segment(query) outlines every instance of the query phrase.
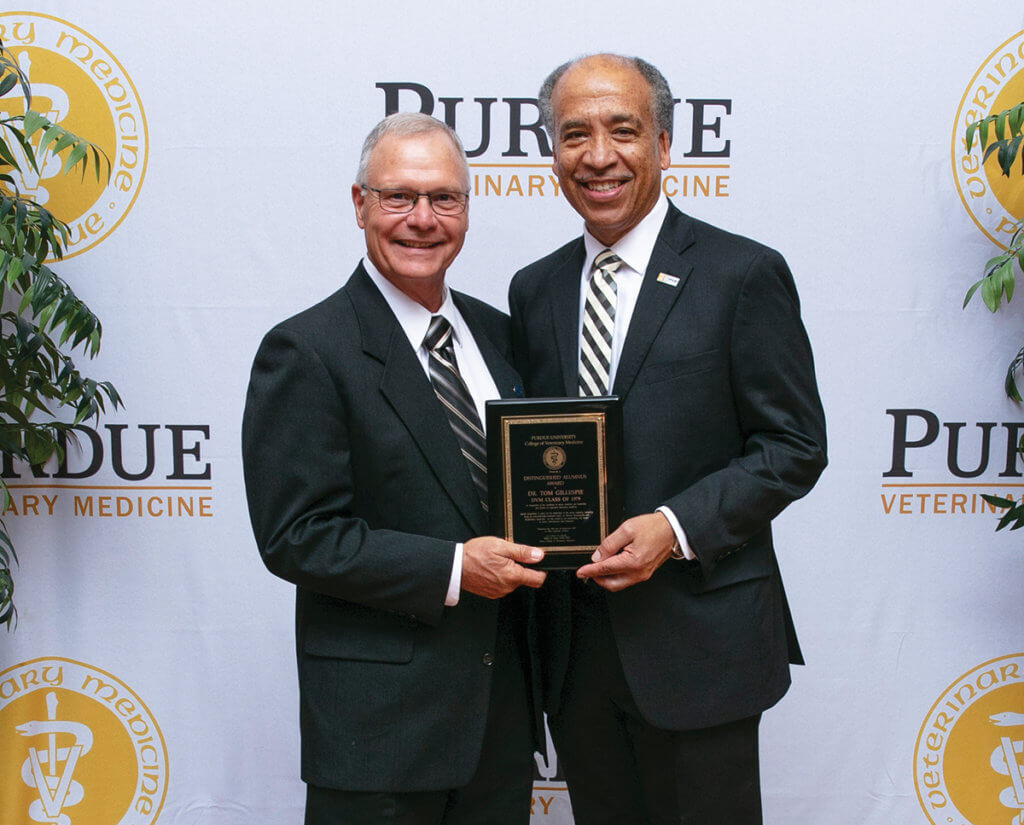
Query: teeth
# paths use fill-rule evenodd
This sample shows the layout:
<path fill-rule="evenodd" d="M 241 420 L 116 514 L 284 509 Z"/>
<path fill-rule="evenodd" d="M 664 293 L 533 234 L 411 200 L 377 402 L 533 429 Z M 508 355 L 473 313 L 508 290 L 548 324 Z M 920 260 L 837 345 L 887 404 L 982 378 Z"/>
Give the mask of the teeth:
<path fill-rule="evenodd" d="M 429 248 L 435 246 L 435 243 L 431 242 L 421 242 L 403 241 L 399 241 L 400 244 L 408 247 L 415 248 Z"/>
<path fill-rule="evenodd" d="M 620 185 L 618 182 L 600 182 L 598 183 L 589 183 L 585 185 L 592 191 L 604 192 L 602 191 L 609 191 L 616 188 Z"/>

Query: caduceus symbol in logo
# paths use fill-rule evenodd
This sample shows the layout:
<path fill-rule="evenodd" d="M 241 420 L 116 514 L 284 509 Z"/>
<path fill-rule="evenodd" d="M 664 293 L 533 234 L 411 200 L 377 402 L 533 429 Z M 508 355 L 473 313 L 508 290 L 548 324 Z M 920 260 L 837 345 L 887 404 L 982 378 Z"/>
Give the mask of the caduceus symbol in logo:
<path fill-rule="evenodd" d="M 1010 820 L 1011 825 L 1024 825 L 1024 766 L 1018 757 L 1024 752 L 1024 741 L 1019 739 L 1015 740 L 1007 736 L 1000 736 L 1000 743 L 990 754 L 990 765 L 997 773 L 1009 776 L 1012 785 L 1002 790 L 999 796 L 1000 803 L 1007 808 L 1016 808 L 1017 812 Z M 995 725 L 1001 727 L 1024 727 L 1024 713 L 1004 712 L 991 715 L 989 719 Z"/>
<path fill-rule="evenodd" d="M 71 819 L 62 811 L 66 807 L 75 805 L 84 798 L 82 785 L 72 779 L 78 760 L 92 748 L 93 736 L 89 728 L 81 723 L 56 720 L 57 698 L 53 691 L 46 695 L 47 720 L 29 721 L 14 728 L 21 735 L 27 737 L 46 737 L 46 744 L 42 747 L 30 746 L 21 770 L 21 777 L 26 784 L 39 792 L 39 798 L 30 803 L 29 816 L 36 822 L 57 825 L 70 825 Z M 73 737 L 73 745 L 68 742 L 68 736 Z"/>
<path fill-rule="evenodd" d="M 52 153 L 49 147 L 43 156 L 37 155 L 38 172 L 29 164 L 22 148 L 16 141 L 4 139 L 19 165 L 21 171 L 15 170 L 11 173 L 15 178 L 22 193 L 29 195 L 39 204 L 45 205 L 49 198 L 49 191 L 42 185 L 44 180 L 57 176 L 63 166 L 60 157 Z M 66 91 L 53 84 L 32 83 L 33 101 L 48 99 L 50 106 L 41 113 L 56 125 L 68 115 L 70 108 L 70 101 Z M 23 51 L 18 54 L 18 64 L 25 76 L 29 77 L 31 62 L 27 52 Z M 20 85 L 15 85 L 3 98 L 20 99 L 21 89 Z M 37 149 L 45 130 L 41 130 L 33 136 L 34 149 Z"/>

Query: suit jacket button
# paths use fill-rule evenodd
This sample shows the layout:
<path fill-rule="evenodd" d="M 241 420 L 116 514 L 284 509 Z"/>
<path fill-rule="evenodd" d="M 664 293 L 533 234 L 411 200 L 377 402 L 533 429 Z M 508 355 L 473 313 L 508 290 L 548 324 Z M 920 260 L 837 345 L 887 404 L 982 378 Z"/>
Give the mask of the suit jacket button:
<path fill-rule="evenodd" d="M 490 653 L 485 653 L 482 658 L 483 664 L 489 667 L 493 665 L 494 661 L 494 656 Z"/>

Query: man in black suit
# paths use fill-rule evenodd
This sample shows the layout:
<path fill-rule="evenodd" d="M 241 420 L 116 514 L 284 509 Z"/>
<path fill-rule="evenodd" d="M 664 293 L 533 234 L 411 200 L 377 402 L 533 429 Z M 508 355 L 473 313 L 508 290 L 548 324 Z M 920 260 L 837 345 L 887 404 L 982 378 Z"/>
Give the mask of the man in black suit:
<path fill-rule="evenodd" d="M 307 784 L 306 825 L 524 825 L 529 819 L 533 741 L 522 614 L 513 591 L 521 585 L 538 588 L 546 574 L 523 566 L 540 560 L 541 551 L 487 536 L 486 483 L 478 465 L 484 400 L 521 393 L 509 359 L 508 316 L 444 286 L 445 271 L 461 249 L 468 224 L 469 169 L 459 140 L 446 125 L 421 114 L 397 114 L 382 121 L 366 139 L 352 198 L 368 251 L 344 287 L 320 303 L 277 326 L 264 338 L 254 362 L 243 423 L 243 458 L 250 515 L 261 555 L 270 571 L 297 585 L 296 620 L 303 778 Z"/>
<path fill-rule="evenodd" d="M 810 490 L 826 464 L 824 420 L 792 275 L 778 252 L 684 215 L 661 194 L 661 172 L 669 167 L 673 97 L 660 71 L 640 59 L 596 54 L 556 68 L 541 89 L 540 104 L 554 148 L 554 169 L 567 199 L 585 221 L 584 235 L 516 274 L 510 289 L 514 352 L 530 396 L 617 395 L 623 400 L 626 517 L 575 576 L 551 576 L 540 597 L 546 709 L 578 825 L 672 823 L 747 825 L 761 822 L 757 731 L 761 712 L 779 700 L 789 685 L 788 663 L 801 660 L 775 557 L 770 522 L 783 508 Z"/>

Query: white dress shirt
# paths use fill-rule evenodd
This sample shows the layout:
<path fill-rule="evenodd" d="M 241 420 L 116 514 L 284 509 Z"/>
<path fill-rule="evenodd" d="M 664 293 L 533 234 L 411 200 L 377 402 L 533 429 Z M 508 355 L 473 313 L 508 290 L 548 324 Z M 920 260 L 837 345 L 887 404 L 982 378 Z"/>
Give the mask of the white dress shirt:
<path fill-rule="evenodd" d="M 583 233 L 586 255 L 581 275 L 578 340 L 582 338 L 584 307 L 596 256 L 609 247 L 623 261 L 615 272 L 616 302 L 611 350 L 610 385 L 613 386 L 623 346 L 643 280 L 668 209 L 668 198 L 661 197 L 649 213 L 631 230 L 610 247 L 597 240 L 585 228 Z M 696 556 L 689 545 L 684 531 L 674 513 L 666 506 L 656 508 L 668 519 L 685 558 L 693 560 Z"/>
<path fill-rule="evenodd" d="M 429 354 L 423 344 L 431 319 L 435 315 L 442 315 L 451 324 L 454 351 L 460 374 L 472 397 L 480 419 L 482 429 L 486 428 L 485 401 L 501 397 L 471 331 L 455 305 L 449 289 L 445 285 L 442 304 L 436 312 L 431 312 L 397 288 L 381 274 L 367 256 L 361 261 L 371 279 L 379 289 L 406 335 L 429 379 Z M 453 606 L 458 603 L 461 585 L 463 545 L 458 543 L 444 605 Z"/>

